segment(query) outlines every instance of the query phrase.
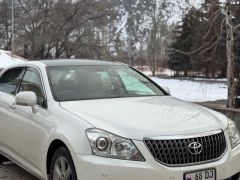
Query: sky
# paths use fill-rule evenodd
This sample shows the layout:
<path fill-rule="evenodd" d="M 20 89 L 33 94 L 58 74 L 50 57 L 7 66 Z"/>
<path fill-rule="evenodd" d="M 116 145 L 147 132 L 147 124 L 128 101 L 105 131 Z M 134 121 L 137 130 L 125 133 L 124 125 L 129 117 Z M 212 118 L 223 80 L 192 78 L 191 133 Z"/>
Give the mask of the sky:
<path fill-rule="evenodd" d="M 172 14 L 172 18 L 169 19 L 169 21 L 170 23 L 175 22 L 177 22 L 181 20 L 182 15 L 183 11 L 182 13 L 181 9 L 187 9 L 188 4 L 189 4 L 196 7 L 197 8 L 199 8 L 201 5 L 203 0 L 182 0 L 181 3 L 176 4 L 173 8 L 172 10 L 174 13 Z"/>
<path fill-rule="evenodd" d="M 181 9 L 187 9 L 187 8 L 189 4 L 196 7 L 197 8 L 199 8 L 202 3 L 203 0 L 176 0 L 176 2 L 178 1 L 179 3 L 174 4 L 174 5 L 170 11 L 173 12 L 170 19 L 168 20 L 169 24 L 175 23 L 181 20 L 182 15 L 183 13 Z M 125 12 L 124 16 L 123 16 L 118 28 L 116 32 L 118 33 L 118 32 L 122 31 L 123 35 L 123 37 L 127 38 L 126 26 L 128 17 L 128 12 Z M 162 0 L 157 0 L 160 1 Z"/>

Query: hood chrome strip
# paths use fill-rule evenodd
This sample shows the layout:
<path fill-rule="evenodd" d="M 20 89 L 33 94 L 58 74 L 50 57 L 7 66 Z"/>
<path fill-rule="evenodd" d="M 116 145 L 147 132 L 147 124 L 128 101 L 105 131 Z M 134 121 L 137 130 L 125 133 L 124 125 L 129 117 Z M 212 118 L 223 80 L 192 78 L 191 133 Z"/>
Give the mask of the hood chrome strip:
<path fill-rule="evenodd" d="M 162 135 L 158 136 L 146 137 L 142 138 L 145 140 L 165 140 L 180 139 L 185 139 L 189 138 L 202 137 L 212 135 L 214 135 L 225 131 L 222 130 L 220 129 L 217 130 L 204 132 L 196 133 L 189 134 L 175 135 L 166 135 L 160 136 Z"/>

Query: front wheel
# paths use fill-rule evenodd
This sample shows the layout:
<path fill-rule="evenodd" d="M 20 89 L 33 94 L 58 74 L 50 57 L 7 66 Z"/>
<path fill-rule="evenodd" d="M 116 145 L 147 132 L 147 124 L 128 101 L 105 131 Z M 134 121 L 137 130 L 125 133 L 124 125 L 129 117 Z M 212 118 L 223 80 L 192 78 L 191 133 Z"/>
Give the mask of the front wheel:
<path fill-rule="evenodd" d="M 57 149 L 52 159 L 50 173 L 50 180 L 77 180 L 77 177 L 76 172 L 72 158 L 70 152 L 64 147 L 60 147 L 62 148 Z"/>

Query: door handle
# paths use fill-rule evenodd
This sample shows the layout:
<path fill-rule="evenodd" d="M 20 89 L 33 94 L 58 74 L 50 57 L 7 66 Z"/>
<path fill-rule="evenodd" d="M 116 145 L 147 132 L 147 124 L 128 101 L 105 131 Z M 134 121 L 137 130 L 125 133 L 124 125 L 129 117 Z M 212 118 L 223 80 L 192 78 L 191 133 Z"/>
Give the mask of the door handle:
<path fill-rule="evenodd" d="M 16 104 L 11 104 L 10 106 L 9 104 L 9 109 L 13 111 L 17 110 L 16 109 Z"/>

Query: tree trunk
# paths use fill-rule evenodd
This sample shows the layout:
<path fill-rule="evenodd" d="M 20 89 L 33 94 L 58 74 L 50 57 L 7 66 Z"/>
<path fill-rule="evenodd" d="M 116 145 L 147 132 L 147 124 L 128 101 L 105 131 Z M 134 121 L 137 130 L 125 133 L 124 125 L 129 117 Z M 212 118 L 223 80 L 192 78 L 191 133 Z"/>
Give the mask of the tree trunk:
<path fill-rule="evenodd" d="M 179 77 L 180 75 L 180 73 L 177 69 L 175 72 L 174 70 L 174 75 L 175 77 Z"/>
<path fill-rule="evenodd" d="M 155 77 L 156 75 L 156 70 L 154 66 L 151 68 L 152 74 L 152 76 Z"/>
<path fill-rule="evenodd" d="M 157 39 L 157 26 L 156 15 L 157 1 L 155 0 L 154 3 L 154 19 L 153 17 L 154 25 L 154 40 L 153 38 L 154 42 L 153 40 L 154 46 L 154 75 L 155 77 L 157 66 L 157 56 L 156 52 L 157 44 L 156 45 L 157 41 L 156 43 Z"/>
<path fill-rule="evenodd" d="M 235 97 L 236 99 L 236 85 L 235 70 L 236 62 L 235 64 L 234 53 L 234 37 L 232 21 L 232 15 L 230 9 L 230 0 L 227 0 L 226 7 L 226 22 L 227 40 L 227 59 L 228 63 L 227 68 L 227 73 L 228 91 L 228 101 L 227 106 L 231 108 L 235 108 L 236 106 Z"/>

